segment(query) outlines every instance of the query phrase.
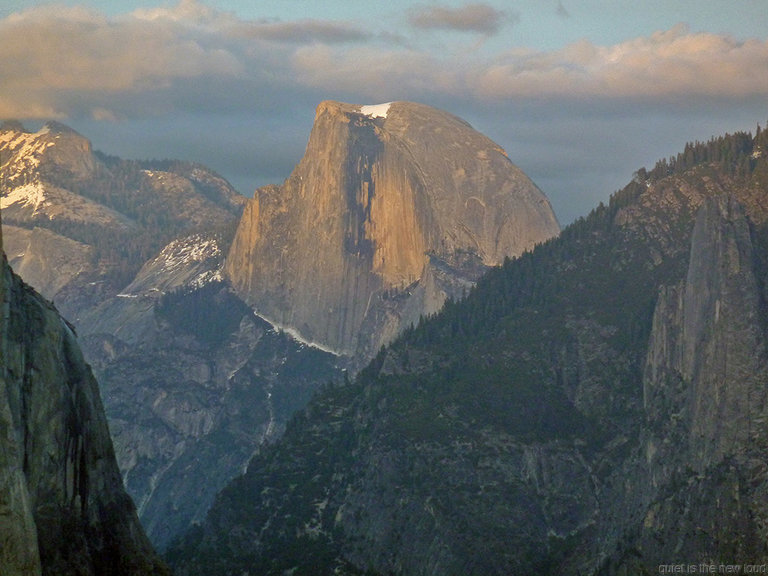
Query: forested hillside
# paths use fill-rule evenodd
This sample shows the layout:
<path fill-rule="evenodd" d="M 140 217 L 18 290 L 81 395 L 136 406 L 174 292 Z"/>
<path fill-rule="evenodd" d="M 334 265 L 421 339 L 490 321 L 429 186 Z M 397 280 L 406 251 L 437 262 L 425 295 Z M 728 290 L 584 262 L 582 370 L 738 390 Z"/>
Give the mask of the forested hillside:
<path fill-rule="evenodd" d="M 765 311 L 768 246 L 768 137 L 759 129 L 756 135 L 736 134 L 690 145 L 678 156 L 637 172 L 627 186 L 554 239 L 488 273 L 461 302 L 450 302 L 440 314 L 422 321 L 381 352 L 352 384 L 328 388 L 291 422 L 283 439 L 253 459 L 246 473 L 223 491 L 205 521 L 167 554 L 179 575 L 254 572 L 269 574 L 609 574 L 654 572 L 666 557 L 693 564 L 713 559 L 734 564 L 768 560 L 766 537 L 768 414 Z M 750 424 L 721 426 L 747 412 Z"/>

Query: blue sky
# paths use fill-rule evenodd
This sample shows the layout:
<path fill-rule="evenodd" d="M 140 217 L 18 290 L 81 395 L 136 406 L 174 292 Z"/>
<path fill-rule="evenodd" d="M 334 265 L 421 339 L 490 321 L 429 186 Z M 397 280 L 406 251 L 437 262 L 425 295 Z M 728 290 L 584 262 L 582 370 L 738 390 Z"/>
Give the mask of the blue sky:
<path fill-rule="evenodd" d="M 384 2 L 236 1 L 68 1 L 52 4 L 4 0 L 0 8 L 0 118 L 20 118 L 31 127 L 54 117 L 91 138 L 96 148 L 124 157 L 189 159 L 209 164 L 248 195 L 256 186 L 283 181 L 303 153 L 317 104 L 327 98 L 363 104 L 410 99 L 438 106 L 462 117 L 499 143 L 548 195 L 562 224 L 588 212 L 631 178 L 633 171 L 681 150 L 685 142 L 766 124 L 768 111 L 768 0 L 648 0 L 641 2 L 581 0 L 494 2 Z"/>

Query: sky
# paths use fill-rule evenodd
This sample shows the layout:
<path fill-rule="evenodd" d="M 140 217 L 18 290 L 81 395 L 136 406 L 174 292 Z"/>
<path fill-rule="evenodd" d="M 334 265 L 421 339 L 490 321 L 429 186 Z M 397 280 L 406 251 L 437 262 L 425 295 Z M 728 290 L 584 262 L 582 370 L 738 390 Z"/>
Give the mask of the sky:
<path fill-rule="evenodd" d="M 682 150 L 685 143 L 766 125 L 768 113 L 768 0 L 545 0 L 388 2 L 317 0 L 68 0 L 55 3 L 1 0 L 0 11 L 0 119 L 20 119 L 32 130 L 52 118 L 72 127 L 91 140 L 95 149 L 129 159 L 172 158 L 201 162 L 218 172 L 249 197 L 257 186 L 284 181 L 303 154 L 318 104 L 327 98 L 363 105 L 406 99 L 436 106 L 463 118 L 499 144 L 548 196 L 563 226 L 584 215 L 630 181 L 634 172 Z"/>

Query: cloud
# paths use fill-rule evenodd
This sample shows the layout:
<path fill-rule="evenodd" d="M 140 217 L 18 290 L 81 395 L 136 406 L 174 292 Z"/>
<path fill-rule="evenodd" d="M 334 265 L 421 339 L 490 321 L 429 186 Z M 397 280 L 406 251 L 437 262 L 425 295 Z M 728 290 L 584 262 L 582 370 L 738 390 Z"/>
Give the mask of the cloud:
<path fill-rule="evenodd" d="M 177 5 L 169 8 L 163 7 L 158 7 L 138 9 L 131 14 L 137 19 L 149 21 L 160 21 L 165 20 L 178 22 L 183 21 L 188 23 L 193 22 L 200 24 L 211 24 L 220 20 L 231 21 L 235 18 L 225 13 L 215 10 L 195 0 L 181 0 Z"/>
<path fill-rule="evenodd" d="M 679 25 L 669 30 L 610 46 L 599 46 L 585 40 L 551 52 L 515 52 L 507 54 L 477 73 L 478 93 L 491 98 L 532 97 L 589 98 L 593 97 L 640 100 L 690 98 L 702 96 L 718 98 L 763 96 L 768 95 L 768 42 L 759 40 L 738 41 L 727 36 L 703 33 L 691 34 L 685 26 Z"/>
<path fill-rule="evenodd" d="M 512 18 L 506 13 L 486 4 L 477 4 L 468 4 L 458 8 L 439 6 L 425 6 L 414 9 L 410 12 L 409 21 L 412 26 L 423 29 L 437 29 L 488 34 L 495 34 L 506 20 L 518 18 Z"/>
<path fill-rule="evenodd" d="M 3 87 L 4 98 L 0 102 L 0 116 L 36 117 L 42 114 L 60 117 L 86 111 L 79 109 L 90 105 L 93 109 L 108 109 L 114 99 L 166 90 L 176 79 L 232 77 L 242 73 L 243 62 L 207 33 L 197 31 L 193 34 L 188 27 L 174 22 L 158 20 L 150 25 L 140 19 L 132 18 L 110 21 L 98 13 L 80 8 L 46 7 L 31 10 L 0 21 L 0 35 L 3 39 L 4 55 L 0 62 L 0 83 Z"/>
<path fill-rule="evenodd" d="M 565 223 L 626 182 L 634 169 L 680 150 L 687 139 L 702 139 L 732 129 L 750 129 L 763 118 L 768 94 L 768 42 L 762 39 L 738 40 L 723 34 L 693 33 L 683 25 L 605 46 L 584 40 L 550 51 L 511 46 L 506 52 L 491 54 L 489 36 L 517 18 L 477 3 L 453 9 L 435 5 L 406 13 L 412 26 L 386 29 L 386 18 L 366 29 L 356 22 L 306 19 L 287 21 L 244 20 L 193 0 L 184 0 L 175 6 L 140 10 L 111 18 L 95 10 L 65 6 L 34 8 L 0 19 L 3 56 L 0 60 L 0 118 L 61 119 L 95 140 L 94 146 L 125 157 L 177 157 L 201 161 L 236 179 L 245 193 L 258 183 L 279 182 L 301 157 L 317 103 L 328 98 L 363 104 L 402 99 L 426 102 L 458 114 L 505 147 L 512 158 L 548 192 Z M 482 35 L 483 50 L 468 50 L 438 36 L 441 30 L 474 32 Z M 638 160 L 637 145 L 642 142 L 647 154 Z M 421 41 L 425 29 L 433 30 L 428 42 Z"/>
<path fill-rule="evenodd" d="M 243 37 L 257 38 L 270 41 L 302 44 L 313 43 L 334 44 L 339 43 L 362 42 L 372 39 L 371 34 L 350 23 L 341 23 L 308 19 L 291 22 L 285 22 L 279 21 L 242 24 L 237 27 L 237 34 Z"/>
<path fill-rule="evenodd" d="M 692 33 L 683 25 L 606 47 L 584 40 L 550 52 L 518 48 L 491 57 L 480 51 L 434 53 L 403 36 L 392 42 L 386 31 L 366 30 L 355 23 L 319 20 L 277 21 L 244 21 L 191 0 L 184 0 L 174 7 L 147 9 L 113 18 L 82 8 L 34 8 L 0 20 L 5 55 L 0 60 L 0 118 L 52 118 L 85 117 L 107 121 L 177 113 L 222 114 L 291 109 L 294 105 L 331 98 L 365 101 L 406 99 L 480 106 L 493 102 L 556 100 L 563 102 L 596 99 L 626 102 L 686 101 L 696 97 L 719 98 L 768 97 L 768 42 L 754 39 L 741 41 L 719 34 Z M 512 17 L 483 4 L 469 4 L 460 8 L 426 7 L 410 13 L 411 23 L 418 27 L 492 32 Z"/>

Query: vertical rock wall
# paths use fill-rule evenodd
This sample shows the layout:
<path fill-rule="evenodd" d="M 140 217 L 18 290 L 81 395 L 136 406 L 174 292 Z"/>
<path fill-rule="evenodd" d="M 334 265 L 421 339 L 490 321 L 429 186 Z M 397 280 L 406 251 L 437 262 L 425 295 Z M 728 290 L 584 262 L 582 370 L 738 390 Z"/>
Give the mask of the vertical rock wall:
<path fill-rule="evenodd" d="M 655 311 L 644 380 L 644 402 L 647 421 L 644 442 L 644 462 L 637 472 L 645 475 L 638 501 L 645 507 L 644 518 L 632 545 L 646 569 L 680 559 L 692 564 L 715 559 L 726 564 L 763 563 L 768 556 L 766 543 L 768 519 L 764 499 L 768 484 L 764 452 L 768 444 L 768 368 L 763 301 L 750 225 L 741 204 L 726 195 L 707 199 L 698 213 L 692 237 L 688 275 L 679 285 L 662 288 Z"/>
<path fill-rule="evenodd" d="M 403 328 L 439 307 L 448 296 L 457 297 L 486 267 L 500 264 L 506 256 L 514 257 L 560 232 L 547 198 L 507 157 L 501 148 L 457 117 L 427 106 L 404 102 L 391 103 L 383 115 L 365 113 L 366 107 L 325 101 L 319 105 L 305 155 L 285 184 L 259 189 L 247 206 L 227 260 L 226 273 L 242 297 L 266 318 L 297 330 L 303 337 L 345 354 L 368 358 Z M 426 280 L 445 277 L 443 284 Z"/>
<path fill-rule="evenodd" d="M 167 570 L 155 555 L 138 521 L 133 504 L 123 488 L 96 382 L 84 361 L 73 332 L 52 306 L 14 275 L 3 258 L 0 268 L 0 449 L 0 574 L 6 576 L 47 574 L 61 576 L 70 574 L 99 576 L 103 575 L 166 574 Z"/>

